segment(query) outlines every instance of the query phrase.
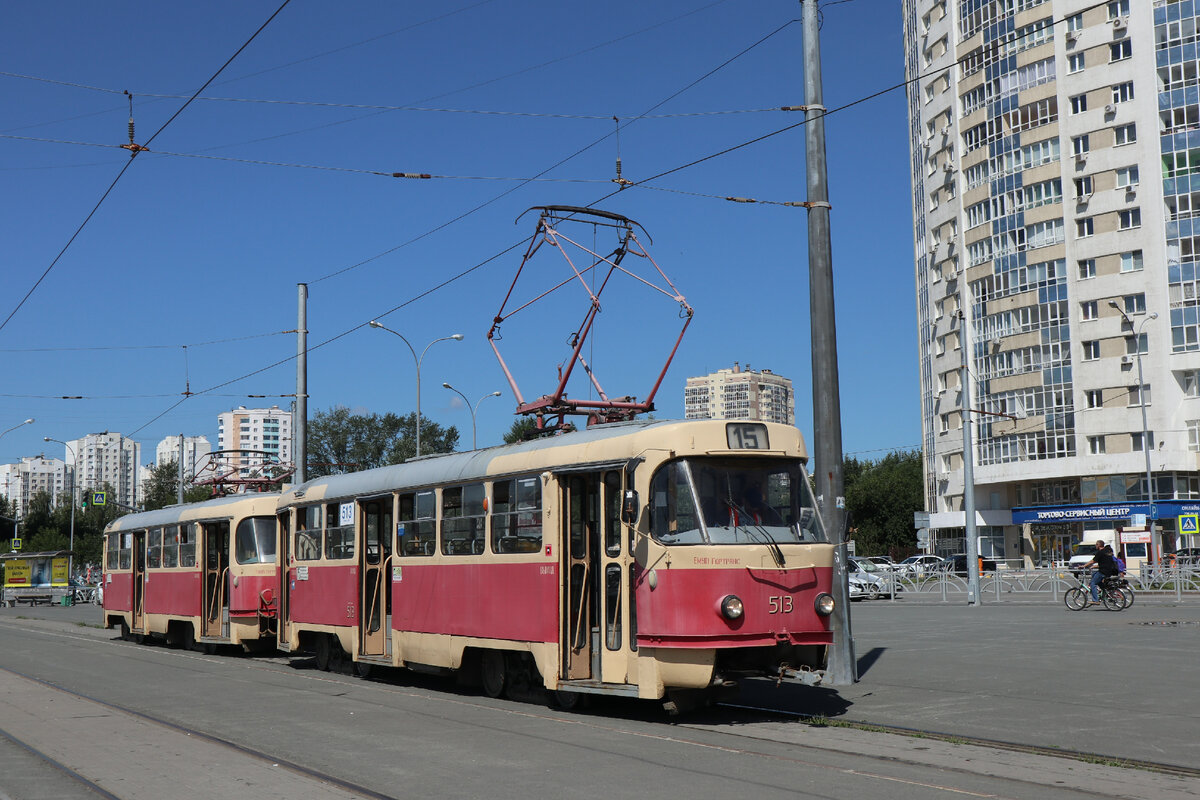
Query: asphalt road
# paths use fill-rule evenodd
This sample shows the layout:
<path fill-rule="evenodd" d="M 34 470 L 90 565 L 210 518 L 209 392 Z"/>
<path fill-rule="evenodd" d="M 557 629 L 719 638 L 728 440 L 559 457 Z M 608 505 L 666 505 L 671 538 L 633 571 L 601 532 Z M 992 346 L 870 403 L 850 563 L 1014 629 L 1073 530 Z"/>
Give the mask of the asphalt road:
<path fill-rule="evenodd" d="M 1200 780 L 964 744 L 811 724 L 775 714 L 728 710 L 671 719 L 653 704 L 621 701 L 571 715 L 531 701 L 490 700 L 446 681 L 401 673 L 379 682 L 315 671 L 310 660 L 201 654 L 122 642 L 95 626 L 96 608 L 0 609 L 0 732 L 0 798 L 103 797 L 54 769 L 25 747 L 47 754 L 119 797 L 356 796 L 355 790 L 331 788 L 322 773 L 388 797 L 529 797 L 794 798 L 987 796 L 1012 798 L 1191 797 L 1200 792 Z M 1186 672 L 1197 651 L 1197 607 L 1143 606 L 1124 612 L 1071 612 L 1050 605 L 971 608 L 879 602 L 854 606 L 862 682 L 840 691 L 749 686 L 745 701 L 829 716 L 1020 742 L 1061 738 L 1062 747 L 1194 766 L 1200 762 L 1188 737 L 1198 729 Z M 1095 706 L 1094 675 L 1106 675 L 1107 690 L 1137 695 L 1135 710 Z M 216 742 L 163 726 L 136 714 L 168 721 L 215 737 Z M 297 775 L 286 762 L 303 765 L 319 775 Z M 57 691 L 57 686 L 110 705 L 100 705 Z M 1141 625 L 1175 620 L 1187 625 Z"/>

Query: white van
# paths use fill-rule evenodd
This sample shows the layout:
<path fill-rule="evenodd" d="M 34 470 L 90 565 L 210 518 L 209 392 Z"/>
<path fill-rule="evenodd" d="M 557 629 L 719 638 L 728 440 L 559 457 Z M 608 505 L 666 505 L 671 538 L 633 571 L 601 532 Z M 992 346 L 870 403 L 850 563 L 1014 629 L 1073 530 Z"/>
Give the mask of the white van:
<path fill-rule="evenodd" d="M 1117 553 L 1116 532 L 1111 530 L 1099 530 L 1085 531 L 1081 542 L 1072 548 L 1072 554 L 1068 562 L 1068 569 L 1073 572 L 1078 572 L 1085 565 L 1092 561 L 1096 553 L 1096 541 L 1102 541 L 1114 549 L 1114 553 Z"/>

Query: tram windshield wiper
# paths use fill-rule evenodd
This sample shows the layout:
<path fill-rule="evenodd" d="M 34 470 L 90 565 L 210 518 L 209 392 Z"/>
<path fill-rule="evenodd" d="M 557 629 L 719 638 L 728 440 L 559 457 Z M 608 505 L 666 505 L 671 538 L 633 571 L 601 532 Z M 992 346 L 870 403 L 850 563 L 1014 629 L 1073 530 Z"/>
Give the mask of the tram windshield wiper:
<path fill-rule="evenodd" d="M 785 566 L 786 560 L 781 549 L 772 536 L 762 525 L 755 521 L 754 514 L 740 504 L 733 500 L 732 496 L 727 496 L 725 502 L 737 515 L 736 519 L 732 520 L 736 532 L 737 527 L 741 527 L 751 536 L 765 545 L 776 563 L 781 568 Z M 747 522 L 742 522 L 743 518 Z"/>

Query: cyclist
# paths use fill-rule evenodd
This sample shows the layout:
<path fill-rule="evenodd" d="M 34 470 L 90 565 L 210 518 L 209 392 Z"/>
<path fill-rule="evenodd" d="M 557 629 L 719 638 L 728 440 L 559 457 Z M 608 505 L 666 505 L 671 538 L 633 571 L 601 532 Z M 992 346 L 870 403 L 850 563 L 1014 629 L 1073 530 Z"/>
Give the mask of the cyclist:
<path fill-rule="evenodd" d="M 1118 568 L 1111 547 L 1107 546 L 1103 540 L 1097 540 L 1096 545 L 1096 552 L 1092 560 L 1082 567 L 1086 570 L 1096 566 L 1096 571 L 1092 573 L 1090 584 L 1090 591 L 1093 602 L 1099 602 L 1100 598 L 1099 591 L 1099 586 L 1104 579 L 1118 574 Z"/>

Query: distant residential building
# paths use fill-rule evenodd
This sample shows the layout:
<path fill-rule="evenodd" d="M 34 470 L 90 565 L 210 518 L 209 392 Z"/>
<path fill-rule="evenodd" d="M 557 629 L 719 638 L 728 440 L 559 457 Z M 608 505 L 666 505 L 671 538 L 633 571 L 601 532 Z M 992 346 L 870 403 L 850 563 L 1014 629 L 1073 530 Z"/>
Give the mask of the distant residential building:
<path fill-rule="evenodd" d="M 753 371 L 748 364 L 744 370 L 736 361 L 732 369 L 722 369 L 708 375 L 688 378 L 685 387 L 685 419 L 737 419 L 767 421 L 795 425 L 794 396 L 791 380 L 767 370 Z"/>
<path fill-rule="evenodd" d="M 56 503 L 60 495 L 70 489 L 70 467 L 63 460 L 40 456 L 22 458 L 19 463 L 0 465 L 0 491 L 11 501 L 15 502 L 17 518 L 24 517 L 28 510 L 31 499 L 38 493 L 42 491 L 48 492 Z"/>
<path fill-rule="evenodd" d="M 141 444 L 118 433 L 104 432 L 87 436 L 68 442 L 69 450 L 64 451 L 68 464 L 77 464 L 78 486 L 83 491 L 99 489 L 107 484 L 114 494 L 112 500 L 117 504 L 129 507 L 137 507 L 142 497 L 139 475 L 141 456 Z"/>
<path fill-rule="evenodd" d="M 278 407 L 250 409 L 243 407 L 218 415 L 218 450 L 237 450 L 248 451 L 226 459 L 225 463 L 236 467 L 240 476 L 250 477 L 265 463 L 276 463 L 291 464 L 293 457 L 293 421 L 292 412 Z"/>
<path fill-rule="evenodd" d="M 182 439 L 184 474 L 185 482 L 191 480 L 195 477 L 197 467 L 202 468 L 210 461 L 207 457 L 213 448 L 206 436 L 187 436 Z M 159 442 L 156 448 L 156 456 L 154 466 L 157 467 L 180 460 L 180 436 L 168 436 Z"/>

